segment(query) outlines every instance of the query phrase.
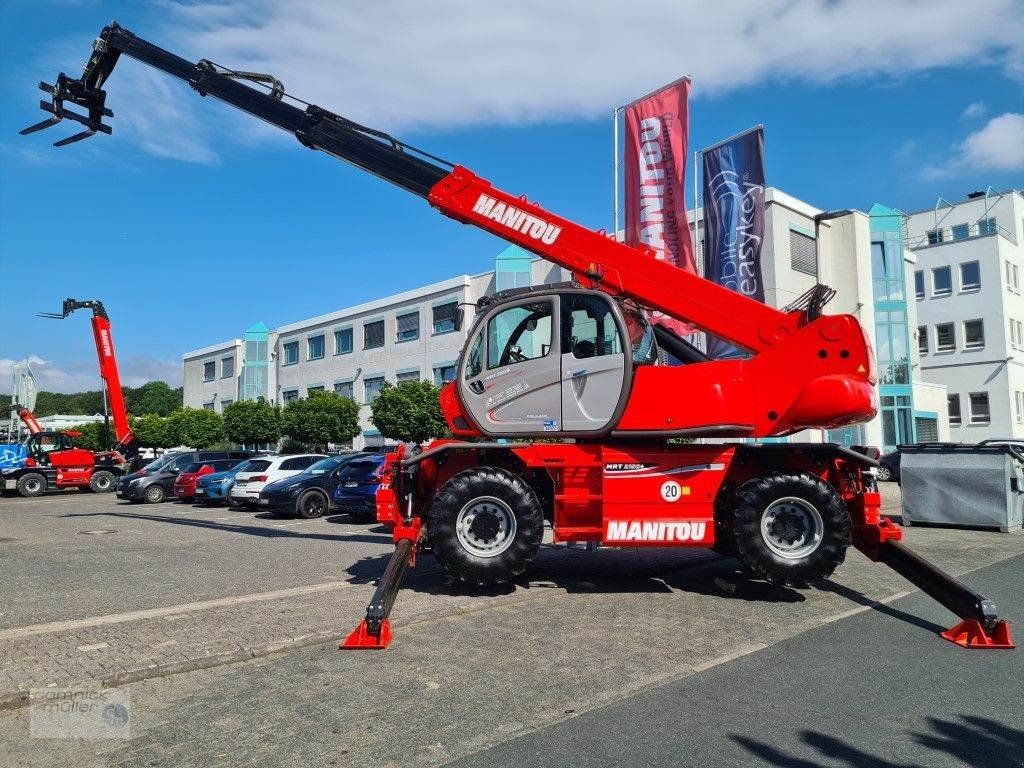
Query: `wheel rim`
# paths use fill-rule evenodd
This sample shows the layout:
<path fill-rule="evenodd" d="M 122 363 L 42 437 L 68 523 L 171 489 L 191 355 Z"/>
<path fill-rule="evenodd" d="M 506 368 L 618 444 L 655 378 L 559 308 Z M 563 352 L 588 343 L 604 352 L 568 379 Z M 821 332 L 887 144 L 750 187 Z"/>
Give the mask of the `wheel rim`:
<path fill-rule="evenodd" d="M 485 496 L 476 498 L 466 504 L 459 513 L 456 519 L 456 533 L 459 543 L 465 550 L 478 557 L 489 558 L 499 555 L 509 548 L 514 540 L 517 529 L 516 518 L 510 507 L 504 502 L 494 497 Z"/>
<path fill-rule="evenodd" d="M 31 478 L 26 481 L 24 485 L 26 490 L 30 493 L 36 493 L 40 491 L 41 487 L 41 482 L 35 478 Z"/>
<path fill-rule="evenodd" d="M 111 485 L 111 481 L 107 476 L 101 476 L 95 479 L 95 484 L 98 489 L 104 490 L 108 489 Z"/>
<path fill-rule="evenodd" d="M 303 508 L 305 513 L 311 516 L 318 517 L 322 515 L 324 511 L 323 498 L 315 494 L 304 501 Z"/>
<path fill-rule="evenodd" d="M 891 473 L 887 466 L 880 466 L 877 471 L 877 476 L 879 480 L 888 481 L 891 477 Z"/>
<path fill-rule="evenodd" d="M 786 559 L 800 559 L 814 552 L 820 545 L 823 537 L 824 527 L 822 517 L 814 505 L 803 499 L 795 497 L 785 497 L 775 501 L 766 508 L 761 518 L 761 534 L 765 543 L 772 552 Z"/>
<path fill-rule="evenodd" d="M 149 489 L 146 494 L 148 498 L 154 501 L 159 501 L 162 495 L 161 491 L 158 486 L 153 488 Z"/>

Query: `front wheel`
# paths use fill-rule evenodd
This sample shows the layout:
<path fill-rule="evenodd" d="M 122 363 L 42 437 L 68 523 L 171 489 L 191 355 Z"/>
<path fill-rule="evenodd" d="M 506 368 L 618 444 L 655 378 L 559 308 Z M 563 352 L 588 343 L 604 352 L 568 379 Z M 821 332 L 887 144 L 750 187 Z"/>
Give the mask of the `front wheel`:
<path fill-rule="evenodd" d="M 104 470 L 99 470 L 92 473 L 89 485 L 89 491 L 96 493 L 104 493 L 111 492 L 114 488 L 116 482 L 114 476 L 111 472 Z"/>
<path fill-rule="evenodd" d="M 889 482 L 893 480 L 893 472 L 889 467 L 881 463 L 876 470 L 876 477 L 878 481 Z"/>
<path fill-rule="evenodd" d="M 459 579 L 473 584 L 484 585 L 504 582 L 523 572 L 539 550 L 544 531 L 544 515 L 536 494 L 520 476 L 503 469 L 488 466 L 463 471 L 451 478 L 441 489 L 430 510 L 427 533 L 433 554 L 449 573 Z"/>
<path fill-rule="evenodd" d="M 46 489 L 46 480 L 44 476 L 38 473 L 32 472 L 24 475 L 17 481 L 17 489 L 20 495 L 24 497 L 36 497 L 42 495 Z"/>
<path fill-rule="evenodd" d="M 314 519 L 322 517 L 327 511 L 328 507 L 328 503 L 325 497 L 321 493 L 314 491 L 307 491 L 299 500 L 296 506 L 296 513 L 301 517 L 305 519 Z"/>
<path fill-rule="evenodd" d="M 144 501 L 149 504 L 160 503 L 165 501 L 167 495 L 165 490 L 160 484 L 154 484 L 145 489 L 144 496 Z"/>
<path fill-rule="evenodd" d="M 773 584 L 800 586 L 828 577 L 843 562 L 850 539 L 851 522 L 845 505 L 836 490 L 820 479 L 804 473 L 775 473 L 746 482 L 737 490 L 733 524 L 733 539 L 737 555 L 745 569 Z"/>

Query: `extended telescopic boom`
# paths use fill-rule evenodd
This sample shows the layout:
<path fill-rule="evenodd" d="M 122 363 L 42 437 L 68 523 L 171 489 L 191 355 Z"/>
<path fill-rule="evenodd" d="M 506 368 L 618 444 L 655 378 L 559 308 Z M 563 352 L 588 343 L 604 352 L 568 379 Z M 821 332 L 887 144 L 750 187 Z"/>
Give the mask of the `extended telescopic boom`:
<path fill-rule="evenodd" d="M 187 82 L 202 95 L 212 96 L 295 135 L 303 145 L 329 153 L 424 198 L 448 216 L 483 228 L 566 268 L 605 291 L 633 299 L 648 308 L 688 322 L 756 353 L 791 335 L 801 325 L 816 318 L 822 302 L 814 297 L 790 313 L 779 311 L 652 257 L 654 251 L 634 248 L 548 212 L 522 198 L 502 192 L 468 170 L 417 149 L 379 131 L 362 126 L 321 107 L 287 97 L 280 83 L 270 76 L 227 70 L 205 59 L 194 63 L 171 53 L 113 23 L 102 31 L 80 79 L 61 74 L 53 86 L 41 82 L 40 88 L 52 96 L 40 105 L 51 117 L 22 131 L 26 135 L 70 118 L 84 126 L 83 131 L 55 143 L 60 147 L 100 133 L 112 133 L 102 118 L 112 116 L 103 87 L 122 53 Z M 265 91 L 244 82 L 269 83 Z M 67 108 L 74 104 L 88 111 L 83 115 Z"/>

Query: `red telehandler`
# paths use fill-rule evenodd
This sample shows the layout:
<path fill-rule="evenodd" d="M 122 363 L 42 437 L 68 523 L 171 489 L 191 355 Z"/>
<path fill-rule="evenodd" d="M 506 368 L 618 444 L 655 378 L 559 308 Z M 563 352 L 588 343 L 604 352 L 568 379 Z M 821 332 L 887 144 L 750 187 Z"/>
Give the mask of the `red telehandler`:
<path fill-rule="evenodd" d="M 80 79 L 61 74 L 40 106 L 52 116 L 22 132 L 31 133 L 70 118 L 85 129 L 54 144 L 60 147 L 110 130 L 104 85 L 121 55 L 129 56 L 294 135 L 306 147 L 333 155 L 419 196 L 450 218 L 484 229 L 573 272 L 571 284 L 505 291 L 481 300 L 453 381 L 442 388 L 441 407 L 454 438 L 389 454 L 378 498 L 378 519 L 392 529 L 396 548 L 361 623 L 342 646 L 382 648 L 391 641 L 389 615 L 408 566 L 424 543 L 453 577 L 475 585 L 507 581 L 521 573 L 538 553 L 546 523 L 557 542 L 587 542 L 612 546 L 698 546 L 736 556 L 748 572 L 773 583 L 800 586 L 827 577 L 842 562 L 850 543 L 873 560 L 888 564 L 963 620 L 943 636 L 969 647 L 1012 647 L 1008 626 L 986 599 L 902 546 L 900 528 L 882 515 L 870 455 L 832 444 L 681 443 L 673 438 L 759 438 L 863 422 L 877 415 L 875 359 L 864 331 L 854 316 L 821 312 L 835 291 L 819 284 L 786 310 L 774 309 L 654 258 L 650 249 L 630 247 L 496 188 L 471 172 L 320 107 L 288 97 L 277 78 L 184 59 L 138 37 L 115 23 L 103 29 Z M 711 360 L 664 327 L 646 321 L 650 310 L 687 322 L 749 351 L 747 359 Z M 659 350 L 668 351 L 685 365 L 661 366 Z"/>
<path fill-rule="evenodd" d="M 81 301 L 70 298 L 64 300 L 61 313 L 39 313 L 43 317 L 63 319 L 78 309 L 90 309 L 93 314 L 91 324 L 106 398 L 113 421 L 116 446 L 98 453 L 73 446 L 72 440 L 80 434 L 72 431 L 43 430 L 29 410 L 23 408 L 18 412 L 30 432 L 26 442 L 27 458 L 23 466 L 3 471 L 2 478 L 4 488 L 15 488 L 22 496 L 35 497 L 52 490 L 73 487 L 98 493 L 113 492 L 118 477 L 124 474 L 137 449 L 128 421 L 110 329 L 110 322 L 102 302 L 95 300 Z"/>

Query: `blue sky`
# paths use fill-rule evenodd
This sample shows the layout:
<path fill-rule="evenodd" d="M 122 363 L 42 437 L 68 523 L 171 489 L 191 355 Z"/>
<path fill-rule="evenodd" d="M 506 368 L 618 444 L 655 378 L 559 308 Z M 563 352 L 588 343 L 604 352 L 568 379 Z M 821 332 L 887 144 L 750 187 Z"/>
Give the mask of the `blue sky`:
<path fill-rule="evenodd" d="M 585 225 L 610 228 L 612 213 L 612 107 L 684 73 L 692 73 L 691 150 L 758 123 L 765 124 L 768 182 L 819 207 L 868 209 L 876 200 L 908 211 L 931 207 L 939 195 L 953 200 L 978 187 L 1024 187 L 1024 5 L 1018 0 L 990 0 L 965 25 L 959 3 L 792 0 L 761 3 L 671 3 L 657 16 L 595 0 L 584 14 L 571 5 L 528 0 L 484 15 L 454 0 L 424 11 L 419 3 L 240 0 L 234 3 L 14 2 L 0 4 L 0 91 L 0 309 L 6 322 L 0 340 L 0 390 L 7 386 L 10 361 L 33 354 L 42 387 L 69 391 L 96 386 L 95 360 L 84 316 L 59 323 L 33 317 L 37 311 L 58 309 L 62 297 L 102 298 L 110 311 L 126 384 L 160 377 L 178 383 L 181 352 L 237 336 L 252 322 L 264 319 L 271 327 L 456 275 L 489 270 L 503 242 L 437 215 L 424 202 L 195 95 L 187 86 L 146 72 L 140 64 L 123 58 L 107 87 L 114 133 L 59 150 L 49 143 L 73 131 L 64 126 L 24 139 L 16 130 L 41 119 L 35 82 L 53 79 L 59 69 L 78 75 L 92 39 L 110 18 L 182 55 L 278 74 L 291 92 L 397 135 Z"/>

